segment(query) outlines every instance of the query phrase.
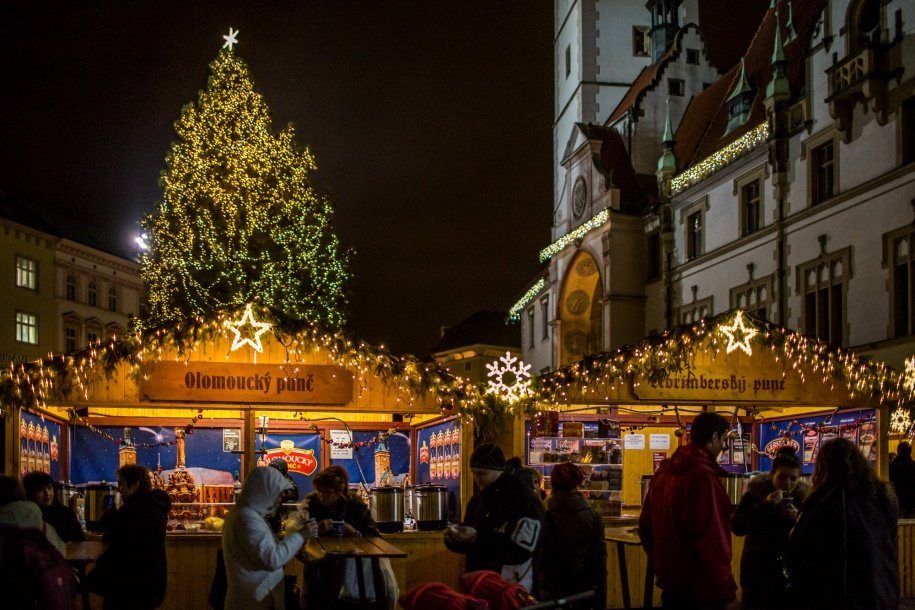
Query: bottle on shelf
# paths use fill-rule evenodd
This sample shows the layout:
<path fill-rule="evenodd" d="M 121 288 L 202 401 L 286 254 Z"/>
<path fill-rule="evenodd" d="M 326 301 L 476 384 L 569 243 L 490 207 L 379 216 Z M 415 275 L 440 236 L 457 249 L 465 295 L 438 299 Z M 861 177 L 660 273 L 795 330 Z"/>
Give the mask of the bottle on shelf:
<path fill-rule="evenodd" d="M 233 497 L 233 501 L 237 503 L 241 492 L 242 486 L 240 480 L 240 476 L 238 471 L 234 472 Z"/>

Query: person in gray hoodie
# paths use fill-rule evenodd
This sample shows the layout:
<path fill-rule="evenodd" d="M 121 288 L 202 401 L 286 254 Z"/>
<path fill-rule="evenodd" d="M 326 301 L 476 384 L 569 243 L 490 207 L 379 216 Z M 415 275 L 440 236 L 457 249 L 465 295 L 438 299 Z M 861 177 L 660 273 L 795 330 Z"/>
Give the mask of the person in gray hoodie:
<path fill-rule="evenodd" d="M 267 519 L 277 511 L 285 491 L 290 487 L 287 480 L 276 468 L 258 467 L 248 474 L 238 500 L 225 520 L 222 536 L 222 543 L 227 579 L 225 610 L 284 610 L 284 565 L 302 549 L 307 537 L 317 537 L 317 525 L 303 513 L 293 516 L 287 521 L 285 537 L 280 541 L 273 533 Z"/>

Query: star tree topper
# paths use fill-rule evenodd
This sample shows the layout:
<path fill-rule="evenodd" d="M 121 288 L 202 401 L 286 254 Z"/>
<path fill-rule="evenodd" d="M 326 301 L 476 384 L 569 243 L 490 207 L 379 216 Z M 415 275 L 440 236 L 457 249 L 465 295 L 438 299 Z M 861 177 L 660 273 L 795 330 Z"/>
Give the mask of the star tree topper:
<path fill-rule="evenodd" d="M 748 355 L 752 355 L 752 349 L 750 345 L 750 341 L 758 332 L 758 331 L 746 325 L 743 320 L 743 311 L 738 311 L 734 319 L 733 323 L 729 326 L 722 325 L 719 330 L 727 337 L 728 341 L 726 351 L 729 355 L 733 350 L 738 348 L 744 351 Z"/>
<path fill-rule="evenodd" d="M 224 40 L 226 41 L 223 46 L 223 48 L 227 48 L 231 51 L 233 50 L 233 46 L 238 43 L 237 37 L 240 31 L 234 29 L 230 27 L 228 35 L 223 35 Z"/>
<path fill-rule="evenodd" d="M 263 347 L 261 342 L 260 335 L 271 329 L 271 324 L 263 322 L 257 322 L 254 317 L 252 310 L 252 304 L 248 303 L 242 318 L 234 322 L 226 322 L 226 325 L 231 329 L 235 336 L 231 347 L 231 351 L 235 351 L 246 344 L 249 345 L 258 352 L 263 352 Z"/>
<path fill-rule="evenodd" d="M 530 378 L 529 370 L 532 366 L 523 362 L 516 357 L 512 356 L 510 352 L 506 352 L 499 360 L 486 364 L 488 371 L 487 376 L 491 378 L 488 382 L 487 392 L 501 396 L 512 403 L 526 396 L 529 392 Z"/>

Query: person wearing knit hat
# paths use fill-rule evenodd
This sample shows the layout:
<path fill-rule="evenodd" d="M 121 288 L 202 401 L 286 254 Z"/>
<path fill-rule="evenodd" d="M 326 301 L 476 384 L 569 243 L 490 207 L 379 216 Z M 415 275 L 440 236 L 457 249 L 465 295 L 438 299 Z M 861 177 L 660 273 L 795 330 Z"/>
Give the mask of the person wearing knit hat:
<path fill-rule="evenodd" d="M 506 582 L 521 583 L 531 592 L 533 585 L 533 559 L 539 543 L 543 517 L 543 506 L 531 488 L 506 468 L 506 461 L 502 449 L 491 443 L 485 443 L 476 447 L 471 455 L 470 466 L 476 490 L 467 507 L 464 522 L 460 525 L 452 525 L 444 533 L 445 544 L 451 551 L 466 554 L 466 571 L 491 570 L 500 574 Z"/>
<path fill-rule="evenodd" d="M 580 602 L 573 607 L 577 609 L 592 608 L 602 609 L 606 607 L 606 594 L 607 578 L 603 520 L 594 510 L 579 488 L 584 481 L 584 472 L 575 464 L 564 462 L 553 467 L 550 477 L 552 491 L 546 502 L 546 515 L 537 581 L 537 594 L 542 599 L 554 599 L 593 590 L 596 594 L 593 598 Z"/>

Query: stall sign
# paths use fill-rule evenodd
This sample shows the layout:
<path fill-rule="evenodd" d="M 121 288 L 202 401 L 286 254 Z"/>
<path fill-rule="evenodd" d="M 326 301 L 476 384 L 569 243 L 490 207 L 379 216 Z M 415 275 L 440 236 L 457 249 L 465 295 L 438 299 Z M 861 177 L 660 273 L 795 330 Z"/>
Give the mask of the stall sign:
<path fill-rule="evenodd" d="M 353 453 L 352 444 L 353 440 L 347 430 L 330 430 L 331 444 L 331 459 L 352 459 Z"/>
<path fill-rule="evenodd" d="M 670 449 L 670 434 L 653 434 L 650 434 L 649 442 L 650 449 L 655 450 L 662 450 L 666 451 Z"/>
<path fill-rule="evenodd" d="M 223 431 L 223 451 L 231 453 L 240 450 L 241 445 L 240 440 L 240 429 L 234 428 L 225 428 Z"/>
<path fill-rule="evenodd" d="M 195 362 L 187 363 L 159 362 L 141 382 L 141 395 L 143 400 L 170 400 L 174 401 L 321 404 L 343 405 L 353 401 L 353 374 L 341 366 L 297 365 L 294 374 L 290 375 L 286 369 L 278 365 L 233 363 Z"/>
<path fill-rule="evenodd" d="M 288 439 L 284 439 L 280 441 L 280 447 L 276 449 L 271 449 L 265 452 L 263 460 L 267 465 L 275 458 L 283 459 L 287 464 L 289 471 L 298 473 L 307 476 L 311 476 L 317 469 L 318 463 L 314 449 L 306 449 L 295 447 L 295 441 Z"/>
<path fill-rule="evenodd" d="M 645 450 L 645 434 L 626 434 L 624 437 L 624 448 L 627 450 Z"/>

